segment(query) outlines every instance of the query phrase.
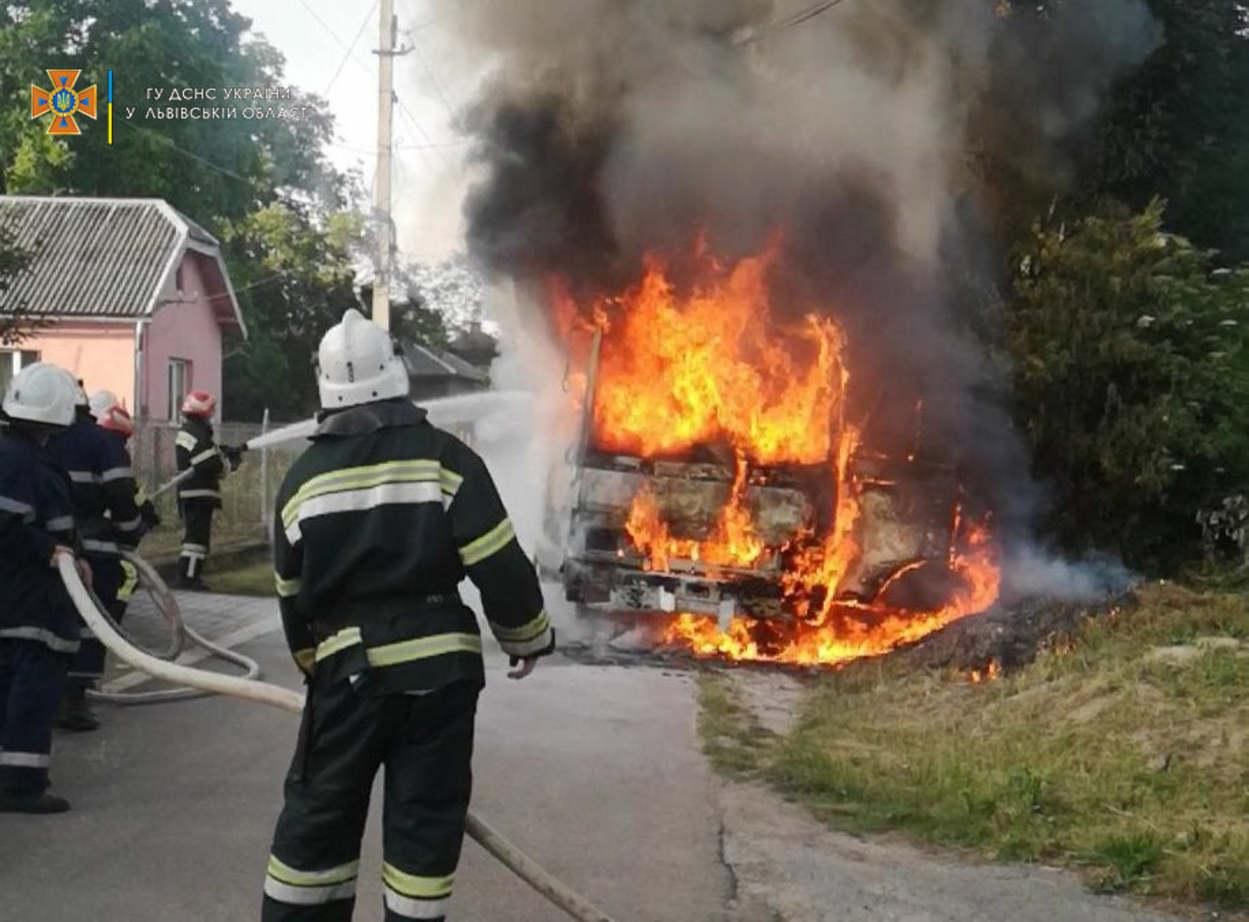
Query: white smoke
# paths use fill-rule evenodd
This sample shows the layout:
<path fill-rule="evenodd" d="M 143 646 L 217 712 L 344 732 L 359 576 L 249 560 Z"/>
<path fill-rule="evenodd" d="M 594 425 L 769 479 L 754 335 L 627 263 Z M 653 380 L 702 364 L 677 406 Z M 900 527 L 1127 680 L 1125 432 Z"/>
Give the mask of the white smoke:
<path fill-rule="evenodd" d="M 1051 554 L 1031 544 L 1023 544 L 1008 549 L 1003 562 L 1003 599 L 1046 598 L 1072 602 L 1095 602 L 1123 593 L 1139 579 L 1118 560 L 1107 555 L 1090 555 L 1078 560 L 1067 560 Z"/>

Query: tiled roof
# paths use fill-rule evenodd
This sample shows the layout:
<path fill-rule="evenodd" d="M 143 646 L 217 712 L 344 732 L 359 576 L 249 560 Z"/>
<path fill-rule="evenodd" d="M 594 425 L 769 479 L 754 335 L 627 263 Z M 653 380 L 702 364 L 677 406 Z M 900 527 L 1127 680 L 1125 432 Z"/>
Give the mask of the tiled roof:
<path fill-rule="evenodd" d="M 434 350 L 427 347 L 406 342 L 403 346 L 403 359 L 411 377 L 416 378 L 445 377 L 458 377 L 481 383 L 489 382 L 489 375 L 454 354 Z"/>
<path fill-rule="evenodd" d="M 0 226 L 14 235 L 17 245 L 33 253 L 29 268 L 13 279 L 8 289 L 0 294 L 0 311 L 19 309 L 31 314 L 77 317 L 140 318 L 151 314 L 176 258 L 189 247 L 221 263 L 219 244 L 211 234 L 160 199 L 103 199 L 60 197 L 0 196 Z M 227 318 L 238 311 L 232 292 L 228 295 L 233 311 L 223 311 Z"/>

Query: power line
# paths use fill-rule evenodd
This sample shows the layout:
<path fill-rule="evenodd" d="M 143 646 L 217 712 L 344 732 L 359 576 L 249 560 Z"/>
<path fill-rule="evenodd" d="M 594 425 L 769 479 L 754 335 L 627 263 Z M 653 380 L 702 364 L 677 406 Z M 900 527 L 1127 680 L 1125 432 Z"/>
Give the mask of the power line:
<path fill-rule="evenodd" d="M 350 59 L 371 76 L 373 72 L 370 66 L 352 53 L 359 36 L 349 46 L 324 20 L 309 3 L 308 0 L 299 0 L 300 4 L 305 8 L 313 19 L 321 28 L 344 52 L 344 61 Z M 372 16 L 372 12 L 365 20 L 365 26 Z"/>
<path fill-rule="evenodd" d="M 400 111 L 415 129 L 423 140 L 423 145 L 403 145 L 403 149 L 412 149 L 420 151 L 424 160 L 429 163 L 428 156 L 425 152 L 432 149 L 436 149 L 437 145 L 408 108 L 402 99 L 396 95 L 395 101 Z"/>
<path fill-rule="evenodd" d="M 232 170 L 215 163 L 193 152 L 182 147 L 165 135 L 142 126 L 124 120 L 119 123 L 125 125 L 131 129 L 141 132 L 158 140 L 175 150 L 220 174 L 251 186 L 252 181 Z"/>
<path fill-rule="evenodd" d="M 373 5 L 367 13 L 350 45 L 346 50 L 333 75 L 322 94 L 327 98 L 330 91 L 336 83 L 348 60 L 352 58 L 355 48 L 377 9 L 379 0 L 374 0 Z"/>
<path fill-rule="evenodd" d="M 236 296 L 254 289 L 266 286 L 274 282 L 292 276 L 292 272 L 288 270 L 282 270 L 240 288 L 234 288 L 232 294 Z M 202 296 L 201 300 L 211 301 L 221 299 L 227 299 L 231 297 L 231 292 L 224 292 L 213 295 Z M 178 299 L 162 299 L 161 304 L 193 303 L 187 299 Z"/>
<path fill-rule="evenodd" d="M 440 99 L 450 119 L 454 119 L 454 112 L 442 85 L 435 72 L 429 65 L 414 34 L 408 33 L 412 49 L 415 53 L 419 63 Z"/>
<path fill-rule="evenodd" d="M 394 145 L 394 150 L 423 150 L 446 149 L 465 146 L 473 142 L 470 138 L 460 138 L 441 141 L 432 141 L 428 143 L 398 144 Z M 359 154 L 373 155 L 377 154 L 377 149 L 372 147 L 363 147 L 336 141 L 328 141 L 325 145 Z"/>
<path fill-rule="evenodd" d="M 349 53 L 351 48 L 344 41 L 324 20 L 309 3 L 308 0 L 299 0 L 300 4 L 306 9 L 309 14 L 332 39 L 342 48 Z"/>
<path fill-rule="evenodd" d="M 840 5 L 845 0 L 825 0 L 797 12 L 783 19 L 770 23 L 736 43 L 740 47 L 758 42 L 770 34 L 802 24 Z"/>
<path fill-rule="evenodd" d="M 404 150 L 428 150 L 445 149 L 465 146 L 472 143 L 472 139 L 463 138 L 461 139 L 417 144 L 397 145 L 395 149 Z"/>
<path fill-rule="evenodd" d="M 783 21 L 776 26 L 776 30 L 792 27 L 808 21 L 841 4 L 845 0 L 826 0 L 826 2 L 820 3 L 796 14 L 787 20 Z"/>

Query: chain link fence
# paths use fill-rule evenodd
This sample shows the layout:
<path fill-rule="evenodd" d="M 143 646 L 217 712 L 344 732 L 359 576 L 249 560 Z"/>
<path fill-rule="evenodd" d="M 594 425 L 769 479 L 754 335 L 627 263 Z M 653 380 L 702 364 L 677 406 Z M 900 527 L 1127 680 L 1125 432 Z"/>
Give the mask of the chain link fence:
<path fill-rule="evenodd" d="M 245 453 L 240 468 L 222 479 L 222 509 L 214 519 L 213 542 L 216 547 L 242 542 L 268 540 L 276 493 L 289 467 L 307 445 L 303 440 Z M 138 426 L 130 446 L 135 475 L 141 487 L 150 495 L 176 475 L 175 442 L 179 427 L 176 423 L 152 421 Z M 163 523 L 144 539 L 143 554 L 151 559 L 176 554 L 181 538 L 181 522 L 173 488 L 154 501 Z M 215 426 L 215 437 L 219 445 L 239 445 L 265 432 L 286 424 L 225 423 Z"/>

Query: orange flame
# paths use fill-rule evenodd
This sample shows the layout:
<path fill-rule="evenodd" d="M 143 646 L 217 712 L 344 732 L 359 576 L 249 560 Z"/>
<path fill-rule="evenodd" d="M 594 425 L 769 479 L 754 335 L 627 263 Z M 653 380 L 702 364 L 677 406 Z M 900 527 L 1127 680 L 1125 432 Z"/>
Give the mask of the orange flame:
<path fill-rule="evenodd" d="M 1001 667 L 996 659 L 991 659 L 983 669 L 976 669 L 970 670 L 967 674 L 968 681 L 972 684 L 983 684 L 994 681 L 1000 677 L 1002 672 Z"/>
<path fill-rule="evenodd" d="M 699 539 L 674 535 L 657 498 L 648 486 L 633 498 L 625 529 L 649 571 L 669 571 L 675 561 L 695 562 L 706 568 L 755 566 L 765 555 L 776 555 L 786 563 L 780 581 L 785 606 L 797 620 L 780 623 L 736 616 L 723 632 L 714 618 L 679 614 L 666 629 L 664 640 L 702 655 L 803 664 L 836 664 L 889 652 L 994 603 L 999 590 L 998 569 L 990 533 L 958 504 L 952 511 L 952 536 L 947 566 L 959 583 L 945 604 L 933 611 L 892 610 L 881 604 L 846 601 L 837 594 L 861 554 L 857 534 L 862 512 L 851 467 L 862 433 L 846 420 L 847 371 L 843 331 L 829 318 L 812 312 L 787 324 L 773 317 L 765 276 L 779 255 L 779 240 L 760 254 L 723 267 L 700 245 L 696 250 L 700 282 L 688 293 L 677 292 L 661 259 L 648 257 L 642 279 L 624 294 L 579 306 L 559 278 L 547 286 L 563 330 L 568 331 L 588 316 L 603 334 L 592 413 L 593 443 L 603 450 L 649 458 L 677 455 L 699 446 L 731 448 L 736 462 L 732 490 L 709 535 Z M 751 466 L 828 464 L 836 501 L 828 534 L 802 534 L 780 549 L 768 547 L 760 537 L 746 500 Z"/>
<path fill-rule="evenodd" d="M 744 457 L 738 454 L 735 477 L 729 500 L 723 508 L 713 534 L 705 541 L 672 538 L 653 492 L 645 487 L 634 499 L 625 529 L 634 544 L 647 558 L 645 569 L 660 571 L 668 570 L 672 559 L 683 559 L 715 566 L 753 566 L 767 550 L 758 535 L 749 511 L 745 506 L 745 490 L 748 471 Z"/>
<path fill-rule="evenodd" d="M 620 299 L 600 299 L 588 311 L 606 332 L 599 368 L 594 410 L 596 439 L 601 448 L 644 457 L 671 455 L 701 444 L 728 442 L 755 464 L 818 463 L 829 457 L 845 381 L 842 333 L 830 319 L 809 314 L 799 323 L 784 327 L 771 322 L 765 275 L 777 256 L 778 244 L 758 256 L 744 259 L 726 272 L 704 253 L 703 262 L 712 282 L 686 296 L 678 296 L 661 261 L 649 257 L 642 281 Z M 565 285 L 550 285 L 561 319 L 572 309 Z"/>
<path fill-rule="evenodd" d="M 748 617 L 733 618 L 727 631 L 721 632 L 715 619 L 686 614 L 680 616 L 665 630 L 664 643 L 686 647 L 701 656 L 721 656 L 741 660 L 762 660 L 799 665 L 839 665 L 861 658 L 879 656 L 916 641 L 964 617 L 987 609 L 998 598 L 1000 574 L 987 531 L 978 528 L 968 536 L 966 552 L 956 555 L 952 569 L 961 579 L 962 586 L 944 606 L 932 612 L 895 611 L 881 606 L 835 602 L 826 604 L 815 622 L 797 622 L 788 633 L 773 636 L 777 631 L 767 623 Z"/>

